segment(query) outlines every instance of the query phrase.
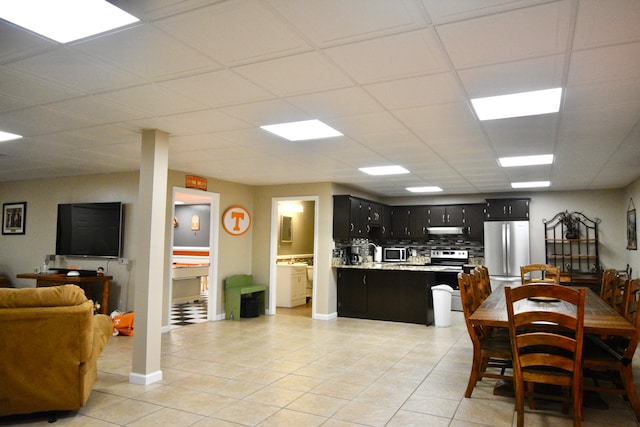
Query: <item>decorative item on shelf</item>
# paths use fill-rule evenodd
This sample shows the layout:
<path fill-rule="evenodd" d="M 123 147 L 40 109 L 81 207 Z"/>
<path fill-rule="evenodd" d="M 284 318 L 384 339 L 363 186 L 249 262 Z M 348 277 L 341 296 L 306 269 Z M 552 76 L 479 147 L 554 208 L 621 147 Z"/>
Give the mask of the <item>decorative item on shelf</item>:
<path fill-rule="evenodd" d="M 577 239 L 579 236 L 579 234 L 577 226 L 579 219 L 567 211 L 561 213 L 560 221 L 564 224 L 565 228 L 565 238 L 570 239 Z"/>

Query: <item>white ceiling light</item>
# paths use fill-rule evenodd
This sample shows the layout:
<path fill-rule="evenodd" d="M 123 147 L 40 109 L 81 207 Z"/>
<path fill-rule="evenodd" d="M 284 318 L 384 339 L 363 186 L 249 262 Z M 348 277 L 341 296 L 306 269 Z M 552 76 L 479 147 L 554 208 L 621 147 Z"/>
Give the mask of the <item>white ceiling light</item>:
<path fill-rule="evenodd" d="M 281 213 L 288 213 L 297 212 L 299 213 L 304 211 L 302 204 L 298 202 L 278 202 L 278 211 Z"/>
<path fill-rule="evenodd" d="M 0 142 L 8 141 L 22 138 L 22 136 L 20 135 L 10 133 L 6 132 L 0 131 Z"/>
<path fill-rule="evenodd" d="M 135 17 L 104 0 L 17 0 L 15 1 L 3 1 L 0 10 L 0 18 L 4 19 L 46 37 L 61 43 L 66 43 L 100 33 L 138 21 L 140 20 Z"/>
<path fill-rule="evenodd" d="M 551 183 L 549 182 L 551 181 L 532 181 L 530 182 L 515 182 L 511 183 L 512 188 L 534 188 L 549 187 Z"/>
<path fill-rule="evenodd" d="M 358 168 L 362 172 L 371 175 L 388 175 L 405 174 L 410 172 L 401 166 L 395 165 L 390 166 L 370 167 Z"/>
<path fill-rule="evenodd" d="M 285 123 L 261 126 L 261 128 L 267 131 L 289 140 L 294 141 L 309 140 L 342 136 L 343 134 L 320 121 L 315 119 L 311 120 Z"/>
<path fill-rule="evenodd" d="M 498 159 L 500 166 L 505 167 L 527 166 L 552 164 L 554 157 L 552 154 L 547 154 L 545 155 L 519 156 L 515 157 L 502 157 Z"/>
<path fill-rule="evenodd" d="M 425 186 L 423 187 L 409 187 L 405 188 L 410 192 L 417 193 L 426 193 L 439 192 L 443 191 L 442 188 L 435 186 Z"/>
<path fill-rule="evenodd" d="M 472 99 L 471 102 L 480 120 L 488 120 L 517 117 L 554 113 L 559 112 L 562 88 L 555 88 L 546 90 L 518 93 L 514 94 Z"/>

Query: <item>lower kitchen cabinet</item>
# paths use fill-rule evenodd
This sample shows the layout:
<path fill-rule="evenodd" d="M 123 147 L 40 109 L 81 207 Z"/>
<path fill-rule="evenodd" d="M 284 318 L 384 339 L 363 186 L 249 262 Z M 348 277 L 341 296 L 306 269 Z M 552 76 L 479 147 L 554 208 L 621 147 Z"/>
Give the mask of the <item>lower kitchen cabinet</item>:
<path fill-rule="evenodd" d="M 431 296 L 431 288 L 434 283 L 434 275 L 430 272 L 396 271 L 345 269 L 338 269 L 338 315 L 342 317 L 351 317 L 422 324 L 433 324 L 433 304 Z"/>
<path fill-rule="evenodd" d="M 355 269 L 338 269 L 337 291 L 338 303 L 338 316 L 345 317 L 366 317 L 368 310 L 368 289 L 367 285 L 368 279 L 368 271 Z"/>

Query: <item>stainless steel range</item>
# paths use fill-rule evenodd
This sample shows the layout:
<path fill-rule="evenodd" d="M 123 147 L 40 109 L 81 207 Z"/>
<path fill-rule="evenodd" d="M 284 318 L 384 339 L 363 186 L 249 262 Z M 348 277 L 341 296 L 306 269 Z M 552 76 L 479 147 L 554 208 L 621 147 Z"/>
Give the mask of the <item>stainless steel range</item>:
<path fill-rule="evenodd" d="M 436 273 L 436 285 L 442 284 L 446 284 L 450 286 L 454 289 L 452 296 L 451 307 L 452 311 L 462 311 L 462 306 L 457 278 L 457 273 L 463 271 L 463 265 L 468 264 L 469 258 L 469 252 L 466 250 L 431 250 L 431 261 L 430 265 L 435 266 L 440 266 L 448 272 Z"/>
<path fill-rule="evenodd" d="M 430 265 L 448 267 L 453 270 L 458 270 L 462 273 L 462 266 L 469 263 L 469 254 L 468 250 L 431 250 L 431 261 Z"/>

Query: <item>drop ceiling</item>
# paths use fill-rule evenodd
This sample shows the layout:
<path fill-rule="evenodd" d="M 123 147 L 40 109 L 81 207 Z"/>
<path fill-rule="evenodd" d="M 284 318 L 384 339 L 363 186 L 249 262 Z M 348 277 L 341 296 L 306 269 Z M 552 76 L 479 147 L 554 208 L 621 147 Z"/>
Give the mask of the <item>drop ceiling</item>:
<path fill-rule="evenodd" d="M 25 135 L 23 139 L 0 143 L 0 182 L 139 170 L 141 130 L 157 128 L 170 134 L 170 169 L 250 185 L 326 182 L 345 184 L 382 197 L 406 196 L 409 186 L 439 186 L 448 194 L 511 192 L 510 181 L 552 181 L 551 190 L 622 188 L 640 177 L 640 5 L 637 0 L 594 1 L 344 0 L 230 0 L 226 1 L 118 0 L 112 2 L 141 19 L 141 23 L 63 46 L 0 20 L 0 130 Z M 552 88 L 564 87 L 560 114 L 479 122 L 471 107 L 470 98 Z M 345 135 L 337 138 L 299 142 L 286 141 L 258 128 L 262 125 L 318 118 Z M 556 159 L 553 165 L 505 169 L 498 166 L 497 157 L 552 153 Z M 410 174 L 378 177 L 364 175 L 358 168 L 396 164 L 408 168 Z"/>

